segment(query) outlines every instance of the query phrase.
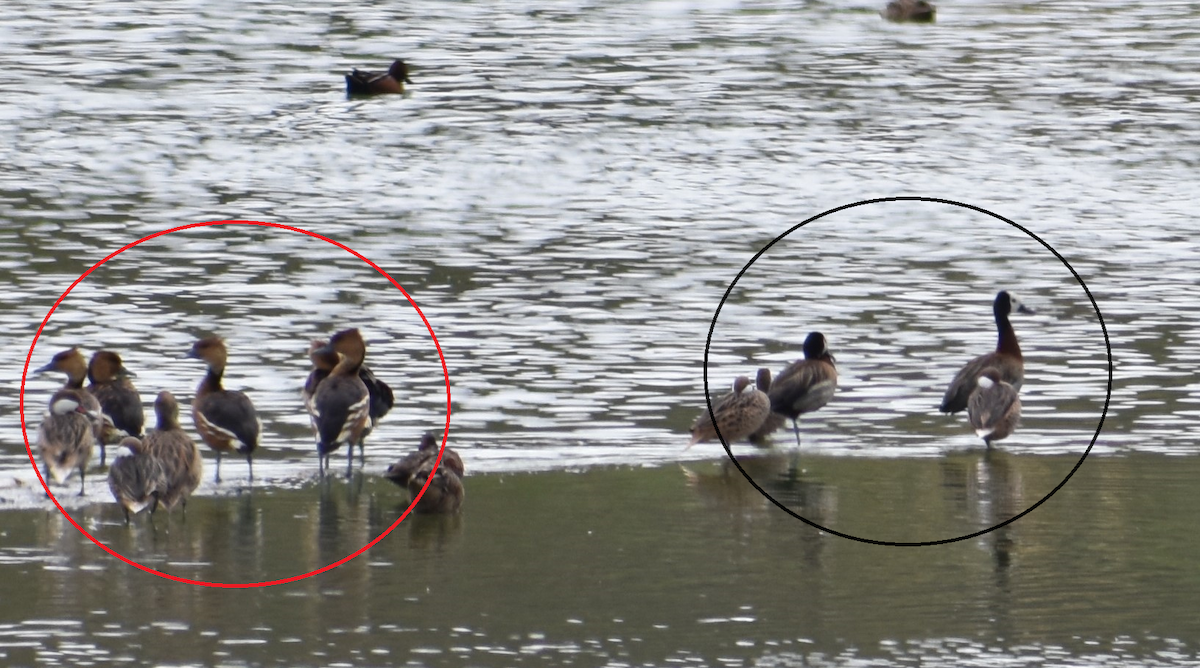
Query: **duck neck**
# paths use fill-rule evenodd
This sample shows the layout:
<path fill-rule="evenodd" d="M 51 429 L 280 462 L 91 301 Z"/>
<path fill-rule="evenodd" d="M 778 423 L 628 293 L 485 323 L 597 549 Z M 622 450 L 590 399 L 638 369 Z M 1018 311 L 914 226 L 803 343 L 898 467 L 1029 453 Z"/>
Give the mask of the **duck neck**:
<path fill-rule="evenodd" d="M 199 390 L 200 393 L 219 392 L 223 390 L 222 384 L 223 368 L 219 367 L 210 366 L 204 378 L 201 383 Z"/>
<path fill-rule="evenodd" d="M 1006 315 L 996 315 L 996 321 L 999 335 L 997 347 L 998 353 L 1020 357 L 1021 351 L 1015 331 Z"/>

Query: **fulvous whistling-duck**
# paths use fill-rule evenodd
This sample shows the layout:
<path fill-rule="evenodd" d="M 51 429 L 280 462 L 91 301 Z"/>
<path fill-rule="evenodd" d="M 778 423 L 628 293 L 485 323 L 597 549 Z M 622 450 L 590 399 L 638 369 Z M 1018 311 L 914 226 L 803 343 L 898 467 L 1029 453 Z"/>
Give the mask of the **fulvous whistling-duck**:
<path fill-rule="evenodd" d="M 152 516 L 157 509 L 167 485 L 167 481 L 159 461 L 153 456 L 146 452 L 142 442 L 133 437 L 126 437 L 121 442 L 108 473 L 109 488 L 114 498 L 121 507 L 127 525 L 132 516 L 148 508 Z"/>
<path fill-rule="evenodd" d="M 352 465 L 353 445 L 360 440 L 362 432 L 369 423 L 370 395 L 366 386 L 357 374 L 365 353 L 365 344 L 358 329 L 348 329 L 334 335 L 328 345 L 310 354 L 319 371 L 332 352 L 339 360 L 327 377 L 317 383 L 309 402 L 310 413 L 317 441 L 320 469 L 323 475 L 328 464 L 329 455 L 343 444 L 347 446 L 348 476 Z"/>
<path fill-rule="evenodd" d="M 121 358 L 117 353 L 109 351 L 99 351 L 94 353 L 88 366 L 89 390 L 99 403 L 102 413 L 111 423 L 120 437 L 131 436 L 138 438 L 142 436 L 144 421 L 144 412 L 140 396 L 129 378 L 135 375 L 125 368 Z"/>
<path fill-rule="evenodd" d="M 815 411 L 826 405 L 833 397 L 837 384 L 837 374 L 834 357 L 830 354 L 825 337 L 820 332 L 812 332 L 807 336 L 803 345 L 804 358 L 789 365 L 773 380 L 769 394 L 771 402 L 771 410 L 792 420 L 798 446 L 800 442 L 798 419 L 802 414 Z"/>
<path fill-rule="evenodd" d="M 1000 372 L 995 367 L 987 367 L 981 371 L 977 379 L 977 387 L 971 395 L 968 404 L 968 415 L 970 423 L 978 436 L 984 440 L 986 445 L 990 448 L 991 442 L 1001 440 L 1009 436 L 1014 430 L 1020 417 L 1021 405 L 1017 390 L 1010 384 L 1002 380 Z"/>
<path fill-rule="evenodd" d="M 81 389 L 60 389 L 51 397 L 49 409 L 38 429 L 38 444 L 48 485 L 51 479 L 62 484 L 76 468 L 80 477 L 80 497 L 84 494 L 85 471 L 95 443 L 93 419 L 85 405 L 85 391 Z"/>
<path fill-rule="evenodd" d="M 147 431 L 142 443 L 143 450 L 160 464 L 166 485 L 159 502 L 169 510 L 181 501 L 185 515 L 188 497 L 200 484 L 203 466 L 200 451 L 192 439 L 182 428 L 179 422 L 179 404 L 171 392 L 163 391 L 156 397 L 155 408 L 157 420 L 156 427 Z"/>
<path fill-rule="evenodd" d="M 461 506 L 465 493 L 461 478 L 465 470 L 461 457 L 447 446 L 442 453 L 441 463 L 435 467 L 440 449 L 434 432 L 426 432 L 422 438 L 417 452 L 411 453 L 388 468 L 385 477 L 409 492 L 410 500 L 415 500 L 428 480 L 429 485 L 413 510 L 420 513 L 436 513 L 451 514 L 457 512 Z"/>
<path fill-rule="evenodd" d="M 726 443 L 732 443 L 746 438 L 760 428 L 771 412 L 770 398 L 753 384 L 748 377 L 741 376 L 735 379 L 732 391 L 714 402 L 712 414 L 716 416 L 717 426 Z M 718 438 L 717 431 L 709 412 L 706 407 L 694 422 L 691 428 L 692 437 L 687 448 L 699 443 Z M 766 379 L 765 384 L 770 385 L 769 370 L 762 369 L 759 376 L 765 372 Z"/>
<path fill-rule="evenodd" d="M 252 458 L 254 450 L 258 447 L 262 426 L 252 402 L 243 392 L 226 390 L 222 386 L 222 378 L 227 361 L 227 349 L 222 339 L 214 336 L 196 341 L 187 356 L 204 362 L 209 369 L 197 389 L 192 406 L 192 413 L 196 429 L 207 445 L 215 451 L 217 459 L 215 481 L 220 482 L 219 472 L 222 453 L 236 451 L 246 455 L 249 469 L 249 480 L 253 480 Z"/>
<path fill-rule="evenodd" d="M 891 0 L 881 13 L 886 20 L 897 22 L 907 22 L 930 23 L 936 20 L 936 7 L 925 0 Z"/>
<path fill-rule="evenodd" d="M 352 357 L 359 353 L 345 348 L 354 345 L 349 337 L 336 335 L 332 339 L 331 349 L 323 350 L 327 342 L 313 339 L 309 348 L 309 355 L 314 367 L 307 380 L 302 395 L 307 410 L 312 413 L 311 401 L 317 387 L 332 371 L 338 362 L 337 351 Z M 365 463 L 365 439 L 373 430 L 375 426 L 394 406 L 394 395 L 390 387 L 376 376 L 364 363 L 360 363 L 356 373 L 366 387 L 370 396 L 369 421 L 359 436 L 358 443 L 360 454 L 360 463 Z M 364 361 L 366 352 L 364 343 L 362 354 Z"/>
<path fill-rule="evenodd" d="M 996 350 L 971 360 L 959 371 L 950 384 L 941 403 L 940 411 L 944 413 L 956 413 L 968 407 L 968 399 L 977 386 L 976 380 L 985 368 L 994 366 L 1002 380 L 1019 390 L 1023 382 L 1023 358 L 1014 329 L 1009 320 L 1009 315 L 1014 309 L 1021 313 L 1033 313 L 1032 309 L 1025 306 L 1014 296 L 1006 291 L 1000 291 L 994 300 L 993 309 L 998 335 L 998 342 Z"/>
<path fill-rule="evenodd" d="M 387 73 L 382 73 L 353 69 L 351 73 L 345 74 L 347 96 L 389 94 L 402 94 L 404 90 L 404 83 L 413 84 L 408 77 L 408 69 L 403 60 L 394 60 Z"/>

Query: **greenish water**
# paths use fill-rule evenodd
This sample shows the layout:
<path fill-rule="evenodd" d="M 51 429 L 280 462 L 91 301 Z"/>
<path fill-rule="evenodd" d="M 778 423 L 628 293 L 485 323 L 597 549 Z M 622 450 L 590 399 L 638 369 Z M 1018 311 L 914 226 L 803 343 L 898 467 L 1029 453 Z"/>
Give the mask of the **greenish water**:
<path fill-rule="evenodd" d="M 1192 613 L 1200 585 L 1195 514 L 1176 512 L 1200 502 L 1191 480 L 1200 474 L 1195 463 L 1150 454 L 1090 460 L 1062 492 L 1029 516 L 1003 529 L 946 547 L 900 548 L 865 545 L 818 532 L 769 505 L 726 461 L 650 467 L 467 476 L 468 503 L 460 517 L 410 517 L 365 555 L 320 576 L 264 589 L 224 590 L 169 582 L 125 565 L 95 547 L 54 512 L 8 511 L 0 541 L 0 578 L 6 585 L 0 616 L 0 657 L 9 665 L 417 665 L 444 666 L 567 665 L 839 665 L 855 657 L 880 666 L 919 660 L 934 665 L 1000 666 L 1053 659 L 1065 665 L 1114 665 L 1125 660 L 1184 664 L 1195 661 L 1200 623 Z M 403 511 L 398 490 L 373 478 L 291 490 L 259 490 L 240 496 L 196 498 L 186 518 L 126 528 L 112 505 L 89 506 L 74 516 L 113 549 L 173 574 L 229 582 L 287 577 L 340 559 L 379 534 Z M 908 502 L 874 505 L 874 526 L 885 527 L 920 498 L 936 498 L 924 518 L 942 532 L 984 522 L 1006 503 L 934 460 L 923 463 L 923 482 L 907 487 Z M 878 488 L 869 484 L 819 488 L 812 484 L 806 497 L 825 513 L 848 514 Z M 1036 494 L 1045 461 L 1020 457 L 999 486 L 1015 497 Z M 1159 481 L 1154 495 L 1133 494 L 1149 477 Z M 872 464 L 861 473 L 893 477 Z"/>

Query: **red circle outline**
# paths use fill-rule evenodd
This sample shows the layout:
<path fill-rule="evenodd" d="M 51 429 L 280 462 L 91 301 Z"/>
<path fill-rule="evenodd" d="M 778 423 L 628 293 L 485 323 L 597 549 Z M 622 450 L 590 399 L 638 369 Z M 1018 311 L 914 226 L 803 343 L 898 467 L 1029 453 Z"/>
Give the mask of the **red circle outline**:
<path fill-rule="evenodd" d="M 271 581 L 252 583 L 224 583 L 195 580 L 162 572 L 127 558 L 106 546 L 83 528 L 63 509 L 43 478 L 34 458 L 25 421 L 25 385 L 30 363 L 36 343 L 54 312 L 69 293 L 95 270 L 109 260 L 127 250 L 151 239 L 178 231 L 194 228 L 230 224 L 265 226 L 304 234 L 332 244 L 359 258 L 385 277 L 402 293 L 417 312 L 434 342 L 442 366 L 446 387 L 446 419 L 441 447 L 435 463 L 434 471 L 440 466 L 447 441 L 450 422 L 451 402 L 449 375 L 443 351 L 428 320 L 416 302 L 398 282 L 372 261 L 344 244 L 314 232 L 283 224 L 244 220 L 224 220 L 188 224 L 155 233 L 121 247 L 95 264 L 74 281 L 54 303 L 36 332 L 27 355 L 22 374 L 19 398 L 19 413 L 22 431 L 32 467 L 47 494 L 63 516 L 78 530 L 104 551 L 126 563 L 148 573 L 179 582 L 201 586 L 232 589 L 244 589 L 277 585 L 303 580 L 335 568 L 352 560 L 375 545 L 390 533 L 410 514 L 433 480 L 432 474 L 420 492 L 403 514 L 377 537 L 355 552 L 337 561 L 307 573 Z"/>

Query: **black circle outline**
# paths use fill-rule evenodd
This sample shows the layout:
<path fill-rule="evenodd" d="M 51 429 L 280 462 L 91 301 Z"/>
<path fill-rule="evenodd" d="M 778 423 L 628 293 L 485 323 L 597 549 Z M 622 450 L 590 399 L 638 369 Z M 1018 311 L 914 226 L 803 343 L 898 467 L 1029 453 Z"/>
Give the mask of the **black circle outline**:
<path fill-rule="evenodd" d="M 703 376 L 707 406 L 715 431 L 729 458 L 750 484 L 768 500 L 788 514 L 817 529 L 844 538 L 868 544 L 901 547 L 922 547 L 948 544 L 978 537 L 1015 522 L 1043 504 L 1064 486 L 1081 466 L 1092 449 L 1101 432 L 1111 399 L 1113 375 L 1113 366 L 1111 344 L 1102 314 L 1094 297 L 1079 274 L 1061 254 L 1039 237 L 1015 222 L 982 208 L 948 199 L 914 196 L 898 196 L 863 200 L 828 210 L 803 221 L 778 236 L 756 253 L 731 282 L 715 311 L 706 341 L 703 362 Z M 851 208 L 871 204 L 897 201 L 918 201 L 952 205 L 982 213 L 1007 223 L 1040 243 L 1067 267 L 1088 297 L 1097 315 L 1105 340 L 1108 365 L 1108 381 L 1104 406 L 1095 432 L 1086 450 L 1072 469 L 1061 482 L 1041 499 L 1019 514 L 991 527 L 958 537 L 933 541 L 913 542 L 883 541 L 860 537 L 827 528 L 801 516 L 777 500 L 767 492 L 743 469 L 717 426 L 708 380 L 708 361 L 712 338 L 721 310 L 736 284 L 751 266 L 771 247 L 798 229 L 820 218 Z"/>

